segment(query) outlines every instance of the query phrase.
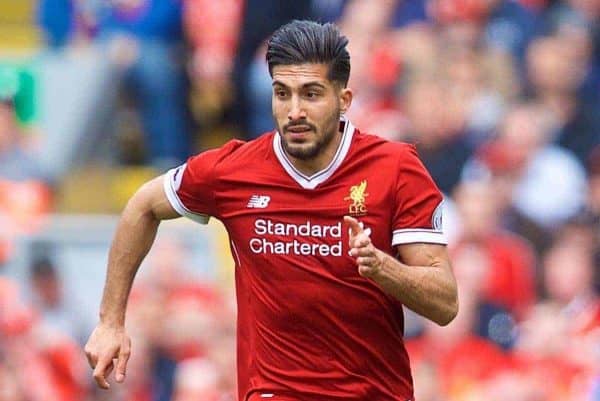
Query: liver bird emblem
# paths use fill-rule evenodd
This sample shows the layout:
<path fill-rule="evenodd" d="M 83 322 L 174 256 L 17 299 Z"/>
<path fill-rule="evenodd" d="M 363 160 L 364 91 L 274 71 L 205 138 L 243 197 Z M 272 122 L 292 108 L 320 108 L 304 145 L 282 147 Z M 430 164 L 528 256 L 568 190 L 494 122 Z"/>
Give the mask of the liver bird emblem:
<path fill-rule="evenodd" d="M 349 211 L 351 215 L 362 215 L 366 213 L 365 198 L 369 195 L 366 192 L 367 185 L 367 181 L 364 180 L 359 184 L 351 187 L 349 196 L 345 197 L 344 200 L 350 200 L 353 202 L 349 207 Z"/>

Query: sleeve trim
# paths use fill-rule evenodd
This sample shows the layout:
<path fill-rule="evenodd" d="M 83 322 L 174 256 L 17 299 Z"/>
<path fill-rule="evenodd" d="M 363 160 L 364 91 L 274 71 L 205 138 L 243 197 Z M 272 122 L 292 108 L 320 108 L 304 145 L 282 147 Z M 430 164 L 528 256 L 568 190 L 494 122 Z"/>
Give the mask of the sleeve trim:
<path fill-rule="evenodd" d="M 177 193 L 172 184 L 174 175 L 177 169 L 171 169 L 166 173 L 164 177 L 163 186 L 164 190 L 169 202 L 174 209 L 181 215 L 201 224 L 207 224 L 209 220 L 210 216 L 194 212 L 185 207 L 185 206 L 181 201 Z"/>
<path fill-rule="evenodd" d="M 392 246 L 403 244 L 418 243 L 429 243 L 447 245 L 448 242 L 446 237 L 443 232 L 435 230 L 419 229 L 402 229 L 393 231 Z"/>

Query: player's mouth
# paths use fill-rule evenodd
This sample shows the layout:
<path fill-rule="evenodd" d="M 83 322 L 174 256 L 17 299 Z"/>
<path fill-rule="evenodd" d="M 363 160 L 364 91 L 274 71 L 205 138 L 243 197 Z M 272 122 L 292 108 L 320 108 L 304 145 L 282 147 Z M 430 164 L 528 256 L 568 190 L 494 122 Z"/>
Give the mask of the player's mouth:
<path fill-rule="evenodd" d="M 292 139 L 304 139 L 309 132 L 313 131 L 311 127 L 307 125 L 302 125 L 304 126 L 298 126 L 288 127 L 286 130 Z"/>
<path fill-rule="evenodd" d="M 288 127 L 286 130 L 291 133 L 303 133 L 311 131 L 311 127 L 307 125 L 303 125 L 301 126 L 296 126 Z"/>

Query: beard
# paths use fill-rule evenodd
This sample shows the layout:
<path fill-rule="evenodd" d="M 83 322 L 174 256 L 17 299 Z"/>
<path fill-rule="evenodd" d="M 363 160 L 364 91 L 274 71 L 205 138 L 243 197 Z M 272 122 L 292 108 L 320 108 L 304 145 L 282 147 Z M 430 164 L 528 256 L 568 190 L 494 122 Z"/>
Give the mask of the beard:
<path fill-rule="evenodd" d="M 304 121 L 291 121 L 283 127 L 278 127 L 278 130 L 281 134 L 282 146 L 286 154 L 300 160 L 309 160 L 314 158 L 320 154 L 322 150 L 328 146 L 334 139 L 338 132 L 340 115 L 340 109 L 338 108 L 327 118 L 322 127 L 322 134 L 315 125 Z M 316 138 L 314 142 L 308 142 L 300 143 L 292 141 L 283 134 L 288 128 L 299 125 L 308 126 L 314 134 Z"/>

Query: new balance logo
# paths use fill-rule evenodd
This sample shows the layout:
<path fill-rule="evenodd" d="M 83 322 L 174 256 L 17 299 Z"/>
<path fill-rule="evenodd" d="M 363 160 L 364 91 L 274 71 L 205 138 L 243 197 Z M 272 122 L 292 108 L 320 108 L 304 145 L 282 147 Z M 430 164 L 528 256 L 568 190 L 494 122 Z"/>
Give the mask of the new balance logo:
<path fill-rule="evenodd" d="M 270 201 L 270 196 L 262 195 L 252 195 L 247 205 L 247 208 L 266 208 L 268 205 Z"/>

